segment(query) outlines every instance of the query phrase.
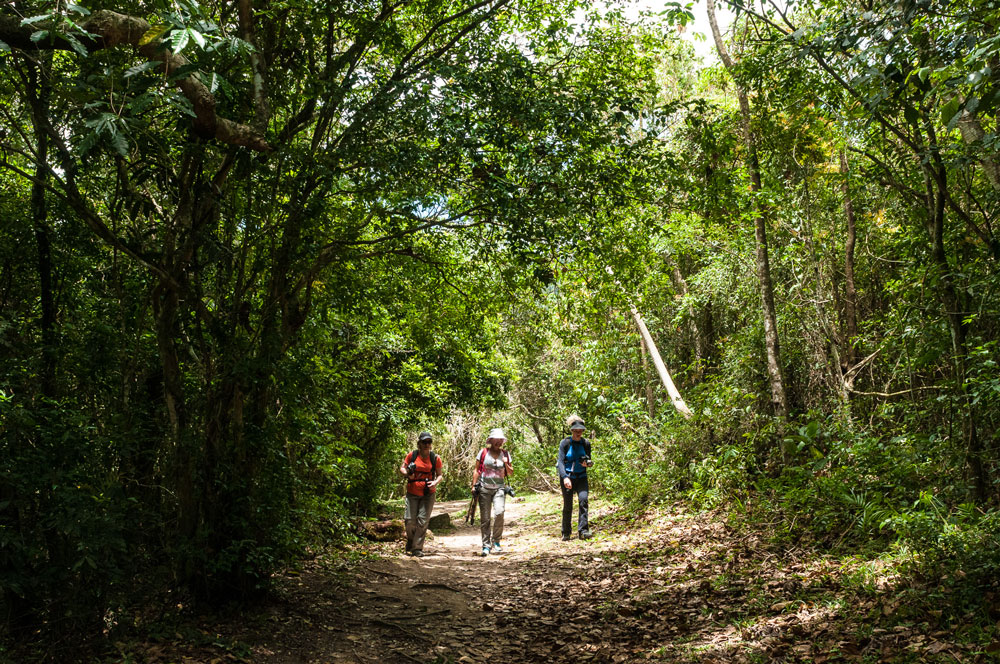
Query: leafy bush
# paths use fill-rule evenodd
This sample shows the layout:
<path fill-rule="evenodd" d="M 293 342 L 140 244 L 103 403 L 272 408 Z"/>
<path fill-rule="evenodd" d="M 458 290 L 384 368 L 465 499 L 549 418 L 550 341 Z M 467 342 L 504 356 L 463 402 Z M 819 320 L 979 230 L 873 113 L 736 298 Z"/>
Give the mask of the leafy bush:
<path fill-rule="evenodd" d="M 68 403 L 50 403 L 31 414 L 13 399 L 1 399 L 0 404 L 0 534 L 0 596 L 4 599 L 8 625 L 44 624 L 67 634 L 100 626 L 108 603 L 121 602 L 123 588 L 129 581 L 132 560 L 142 558 L 142 523 L 146 520 L 133 499 L 96 465 L 106 444 Z"/>
<path fill-rule="evenodd" d="M 891 517 L 886 524 L 899 534 L 897 545 L 905 554 L 906 566 L 932 583 L 940 583 L 953 589 L 959 602 L 981 601 L 984 590 L 989 586 L 1000 587 L 1000 510 L 982 511 L 971 504 L 962 504 L 950 510 L 937 498 L 925 491 L 910 508 Z"/>

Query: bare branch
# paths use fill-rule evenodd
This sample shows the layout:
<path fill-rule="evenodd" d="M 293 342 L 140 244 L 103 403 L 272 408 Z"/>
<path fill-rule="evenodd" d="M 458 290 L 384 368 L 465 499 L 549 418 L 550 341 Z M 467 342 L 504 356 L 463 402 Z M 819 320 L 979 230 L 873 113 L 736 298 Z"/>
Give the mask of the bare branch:
<path fill-rule="evenodd" d="M 884 392 L 873 392 L 859 391 L 849 388 L 849 391 L 853 394 L 864 396 L 874 396 L 886 398 L 911 394 L 915 391 L 932 390 L 939 390 L 944 388 L 940 386 L 919 386 L 908 389 L 890 393 Z"/>

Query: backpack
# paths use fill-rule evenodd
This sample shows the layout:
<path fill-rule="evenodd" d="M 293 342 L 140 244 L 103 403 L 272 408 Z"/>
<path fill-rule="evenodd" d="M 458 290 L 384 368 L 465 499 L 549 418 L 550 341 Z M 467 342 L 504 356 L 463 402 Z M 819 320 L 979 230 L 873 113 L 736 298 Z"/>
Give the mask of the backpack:
<path fill-rule="evenodd" d="M 487 449 L 483 448 L 480 453 L 477 465 L 477 471 L 482 473 L 484 469 L 485 457 L 487 453 Z M 507 464 L 511 463 L 509 451 L 505 450 L 502 450 L 503 459 Z M 507 477 L 506 465 L 504 471 L 504 477 Z"/>
<path fill-rule="evenodd" d="M 585 446 L 583 443 L 585 439 L 581 439 L 578 446 L 576 441 L 571 440 L 566 452 L 568 456 L 573 451 L 573 458 L 571 463 L 567 458 L 565 468 L 566 472 L 574 476 L 579 475 L 586 474 L 587 468 L 580 465 L 582 460 L 588 457 Z M 575 454 L 576 451 L 580 451 L 580 455 Z"/>
<path fill-rule="evenodd" d="M 437 475 L 437 464 L 438 456 L 434 451 L 430 451 L 430 455 L 429 458 L 431 466 L 431 479 L 435 479 Z M 414 450 L 406 457 L 407 463 L 414 463 L 419 454 L 419 450 Z M 408 479 L 407 482 L 425 482 L 430 480 L 424 479 Z"/>

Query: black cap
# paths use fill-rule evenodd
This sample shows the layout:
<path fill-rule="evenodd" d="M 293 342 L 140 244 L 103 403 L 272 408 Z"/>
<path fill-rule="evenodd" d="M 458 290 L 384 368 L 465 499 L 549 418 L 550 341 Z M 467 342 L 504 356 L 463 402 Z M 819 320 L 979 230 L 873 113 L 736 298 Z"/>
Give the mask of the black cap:
<path fill-rule="evenodd" d="M 432 441 L 432 436 L 429 432 L 423 431 L 418 436 L 418 442 L 422 442 L 426 440 L 428 441 Z"/>
<path fill-rule="evenodd" d="M 582 430 L 586 428 L 582 420 L 577 419 L 572 422 L 569 429 L 580 429 Z"/>

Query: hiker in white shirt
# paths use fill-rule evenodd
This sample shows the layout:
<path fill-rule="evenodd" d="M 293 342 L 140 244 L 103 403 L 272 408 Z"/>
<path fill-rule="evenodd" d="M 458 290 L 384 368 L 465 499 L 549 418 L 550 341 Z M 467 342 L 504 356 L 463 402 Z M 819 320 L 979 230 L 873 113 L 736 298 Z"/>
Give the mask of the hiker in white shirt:
<path fill-rule="evenodd" d="M 472 482 L 473 492 L 479 486 L 479 503 L 481 520 L 482 556 L 486 556 L 492 553 L 497 554 L 502 552 L 501 540 L 503 532 L 506 491 L 506 477 L 512 473 L 511 456 L 504 448 L 506 438 L 502 428 L 493 428 L 490 433 L 487 442 L 487 447 L 482 449 L 477 459 L 477 463 Z"/>

